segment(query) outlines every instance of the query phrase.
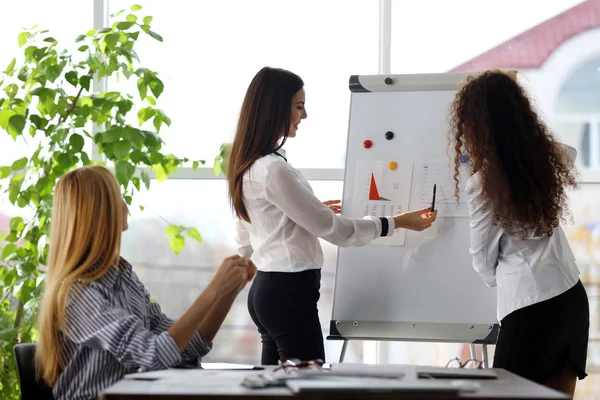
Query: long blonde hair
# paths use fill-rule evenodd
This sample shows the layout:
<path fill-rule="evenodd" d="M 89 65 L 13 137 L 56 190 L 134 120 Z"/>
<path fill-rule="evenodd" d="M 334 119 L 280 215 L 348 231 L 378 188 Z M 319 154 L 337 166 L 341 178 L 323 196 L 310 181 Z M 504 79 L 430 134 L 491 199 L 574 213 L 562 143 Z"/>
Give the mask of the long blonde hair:
<path fill-rule="evenodd" d="M 62 359 L 60 330 L 65 322 L 65 308 L 70 292 L 78 282 L 86 284 L 104 276 L 119 258 L 121 235 L 124 224 L 121 193 L 118 184 L 109 170 L 100 166 L 87 166 L 72 171 L 62 176 L 56 184 L 52 212 L 48 267 L 38 320 L 39 333 L 36 354 L 36 375 L 52 387 L 58 379 L 66 361 Z"/>

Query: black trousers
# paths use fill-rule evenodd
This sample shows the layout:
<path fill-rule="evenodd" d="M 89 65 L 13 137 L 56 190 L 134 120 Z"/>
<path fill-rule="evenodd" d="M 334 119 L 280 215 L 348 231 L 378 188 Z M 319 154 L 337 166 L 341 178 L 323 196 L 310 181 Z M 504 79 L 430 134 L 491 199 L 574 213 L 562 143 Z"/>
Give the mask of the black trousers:
<path fill-rule="evenodd" d="M 249 312 L 260 333 L 262 341 L 262 365 L 277 365 L 279 360 L 285 360 L 293 358 L 305 361 L 317 359 L 325 360 L 325 355 L 322 332 L 318 314 L 317 303 L 320 297 L 319 291 L 321 274 L 320 270 L 309 270 L 295 273 L 273 272 L 264 272 L 258 271 L 249 292 L 248 301 Z"/>
<path fill-rule="evenodd" d="M 584 285 L 579 281 L 574 287 L 563 293 L 550 299 L 512 312 L 501 321 L 501 326 L 496 346 L 493 367 L 505 369 L 532 381 L 543 384 L 567 368 L 573 369 L 581 380 L 586 377 L 586 365 L 589 329 L 589 304 Z"/>

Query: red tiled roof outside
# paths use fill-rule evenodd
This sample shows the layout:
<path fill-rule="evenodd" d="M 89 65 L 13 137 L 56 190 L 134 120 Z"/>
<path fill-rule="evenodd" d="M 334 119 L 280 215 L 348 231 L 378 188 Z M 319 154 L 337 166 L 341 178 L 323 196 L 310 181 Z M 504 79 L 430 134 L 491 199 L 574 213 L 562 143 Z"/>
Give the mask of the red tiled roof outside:
<path fill-rule="evenodd" d="M 600 27 L 600 0 L 588 0 L 546 21 L 463 64 L 453 68 L 450 72 L 473 72 L 496 68 L 537 69 L 541 67 L 549 57 L 562 43 L 575 36 L 589 30 Z"/>

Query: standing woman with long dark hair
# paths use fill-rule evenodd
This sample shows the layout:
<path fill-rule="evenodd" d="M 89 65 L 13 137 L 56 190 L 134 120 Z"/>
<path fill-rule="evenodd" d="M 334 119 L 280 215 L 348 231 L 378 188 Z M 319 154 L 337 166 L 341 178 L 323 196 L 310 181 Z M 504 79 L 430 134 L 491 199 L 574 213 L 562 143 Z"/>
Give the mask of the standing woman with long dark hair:
<path fill-rule="evenodd" d="M 320 269 L 323 263 L 323 256 L 318 237 L 339 246 L 365 246 L 378 237 L 392 235 L 396 228 L 419 230 L 429 228 L 437 215 L 427 210 L 410 212 L 394 217 L 354 219 L 334 215 L 340 212 L 339 201 L 322 202 L 316 198 L 307 180 L 288 163 L 282 147 L 287 138 L 295 138 L 300 122 L 306 118 L 304 84 L 300 77 L 286 70 L 264 67 L 253 79 L 247 91 L 242 107 L 236 134 L 229 157 L 227 173 L 230 199 L 237 218 L 237 239 L 241 255 L 251 257 L 258 270 L 249 294 L 248 305 L 250 314 L 262 337 L 262 365 L 274 365 L 280 360 L 295 358 L 303 360 L 325 359 L 323 340 L 317 305 L 320 295 Z"/>
<path fill-rule="evenodd" d="M 503 368 L 531 380 L 573 395 L 577 378 L 585 378 L 589 325 L 589 306 L 586 292 L 580 280 L 574 257 L 560 223 L 567 211 L 567 190 L 576 186 L 574 167 L 575 149 L 557 143 L 545 125 L 533 109 L 530 100 L 515 79 L 500 71 L 488 71 L 470 80 L 458 93 L 453 105 L 450 138 L 455 148 L 455 177 L 458 185 L 459 168 L 462 155 L 467 155 L 471 162 L 472 175 L 466 188 L 470 218 L 471 251 L 474 267 L 489 287 L 497 287 L 498 315 L 501 326 L 494 357 L 494 368 Z"/>

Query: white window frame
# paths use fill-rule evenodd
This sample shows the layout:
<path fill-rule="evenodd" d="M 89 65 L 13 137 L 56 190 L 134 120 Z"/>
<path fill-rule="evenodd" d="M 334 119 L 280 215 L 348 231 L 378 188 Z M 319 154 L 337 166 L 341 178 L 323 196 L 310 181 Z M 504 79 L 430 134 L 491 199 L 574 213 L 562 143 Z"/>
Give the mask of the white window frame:
<path fill-rule="evenodd" d="M 391 33 L 392 29 L 391 21 L 392 13 L 392 0 L 379 0 L 379 49 L 378 53 L 379 57 L 378 74 L 391 74 L 391 51 L 392 37 Z M 389 341 L 363 341 L 363 363 L 388 364 L 390 351 Z"/>
<path fill-rule="evenodd" d="M 556 114 L 553 119 L 555 122 L 570 123 L 590 123 L 590 167 L 585 169 L 580 169 L 579 173 L 580 183 L 600 183 L 600 114 L 586 113 L 575 113 L 571 114 Z"/>

